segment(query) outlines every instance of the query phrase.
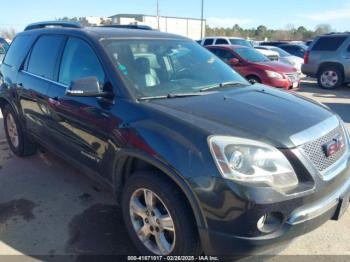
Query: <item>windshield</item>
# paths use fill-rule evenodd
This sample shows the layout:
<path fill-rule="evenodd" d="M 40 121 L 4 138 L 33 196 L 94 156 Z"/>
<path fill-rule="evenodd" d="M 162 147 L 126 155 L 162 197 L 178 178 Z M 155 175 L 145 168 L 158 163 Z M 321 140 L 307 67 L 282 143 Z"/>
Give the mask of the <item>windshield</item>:
<path fill-rule="evenodd" d="M 287 57 L 292 55 L 290 54 L 282 49 L 281 49 L 277 47 L 273 47 L 269 50 L 274 51 L 279 53 L 280 57 Z"/>
<path fill-rule="evenodd" d="M 108 54 L 114 63 L 116 70 L 118 70 L 124 81 L 138 99 L 147 97 L 164 96 L 178 94 L 189 94 L 193 93 L 200 94 L 201 90 L 205 89 L 209 87 L 229 82 L 238 82 L 244 85 L 250 85 L 246 80 L 209 51 L 194 42 L 186 40 L 150 39 L 104 39 L 102 42 Z"/>
<path fill-rule="evenodd" d="M 246 40 L 242 39 L 230 39 L 230 43 L 233 45 L 239 45 L 248 47 L 252 47 L 251 43 Z"/>
<path fill-rule="evenodd" d="M 270 61 L 268 58 L 258 51 L 252 48 L 235 48 L 234 51 L 241 57 L 246 60 L 250 62 L 261 62 Z"/>

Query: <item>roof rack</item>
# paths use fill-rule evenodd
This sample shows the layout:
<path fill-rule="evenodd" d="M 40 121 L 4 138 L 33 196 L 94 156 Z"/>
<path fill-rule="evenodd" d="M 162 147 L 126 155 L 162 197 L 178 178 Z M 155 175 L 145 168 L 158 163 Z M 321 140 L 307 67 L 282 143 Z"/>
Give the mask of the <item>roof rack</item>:
<path fill-rule="evenodd" d="M 31 24 L 27 26 L 24 30 L 25 31 L 33 30 L 36 29 L 40 29 L 48 27 L 56 27 L 75 28 L 82 28 L 81 24 L 76 22 L 57 21 L 49 21 L 45 22 L 40 22 Z"/>
<path fill-rule="evenodd" d="M 149 30 L 153 30 L 152 27 L 145 25 L 132 25 L 134 24 L 126 25 L 113 24 L 111 25 L 101 25 L 96 27 L 102 27 L 119 28 L 132 29 Z"/>

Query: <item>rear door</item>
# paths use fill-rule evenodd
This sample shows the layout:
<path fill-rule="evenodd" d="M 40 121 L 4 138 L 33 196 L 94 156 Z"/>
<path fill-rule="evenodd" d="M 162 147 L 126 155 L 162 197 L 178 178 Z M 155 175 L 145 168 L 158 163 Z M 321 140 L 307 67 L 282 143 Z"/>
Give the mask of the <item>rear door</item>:
<path fill-rule="evenodd" d="M 48 91 L 49 85 L 53 78 L 58 65 L 58 56 L 63 46 L 64 37 L 57 35 L 43 35 L 37 39 L 31 51 L 27 57 L 22 70 L 19 72 L 17 82 L 19 100 L 24 116 L 26 122 L 27 128 L 39 138 L 44 141 L 47 136 L 46 123 L 48 119 Z"/>
<path fill-rule="evenodd" d="M 57 78 L 55 82 L 50 83 L 49 97 L 50 111 L 50 120 L 48 126 L 50 133 L 50 143 L 57 148 L 57 146 L 66 155 L 93 170 L 98 171 L 107 148 L 108 135 L 105 133 L 106 127 L 110 121 L 110 113 L 111 103 L 102 99 L 91 97 L 74 97 L 66 95 L 66 90 L 72 81 L 87 77 L 96 77 L 101 85 L 106 89 L 110 85 L 107 79 L 102 66 L 92 47 L 86 41 L 79 38 L 71 37 L 67 41 L 63 53 Z"/>

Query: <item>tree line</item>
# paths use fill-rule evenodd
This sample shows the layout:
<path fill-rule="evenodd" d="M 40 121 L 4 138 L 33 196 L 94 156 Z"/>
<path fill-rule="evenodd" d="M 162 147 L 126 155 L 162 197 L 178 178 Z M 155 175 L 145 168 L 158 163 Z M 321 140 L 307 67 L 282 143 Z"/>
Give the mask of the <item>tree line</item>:
<path fill-rule="evenodd" d="M 263 25 L 256 27 L 258 28 L 244 29 L 237 24 L 232 27 L 222 28 L 206 26 L 206 36 L 217 36 L 238 37 L 242 37 L 261 41 L 266 40 L 285 40 L 304 41 L 313 39 L 316 36 L 332 32 L 331 26 L 327 24 L 321 24 L 316 26 L 315 30 L 309 30 L 302 26 L 296 28 L 292 25 L 287 25 L 285 29 L 280 29 L 276 30 L 270 29 Z"/>

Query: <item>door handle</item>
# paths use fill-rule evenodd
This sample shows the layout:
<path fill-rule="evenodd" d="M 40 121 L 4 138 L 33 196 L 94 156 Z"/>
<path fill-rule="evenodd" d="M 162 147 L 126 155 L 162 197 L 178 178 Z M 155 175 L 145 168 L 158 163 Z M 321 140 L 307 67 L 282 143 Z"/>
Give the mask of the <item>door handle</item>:
<path fill-rule="evenodd" d="M 58 97 L 53 97 L 55 98 L 49 98 L 48 100 L 49 104 L 54 105 L 52 106 L 57 106 L 61 105 L 61 102 L 60 102 Z"/>

